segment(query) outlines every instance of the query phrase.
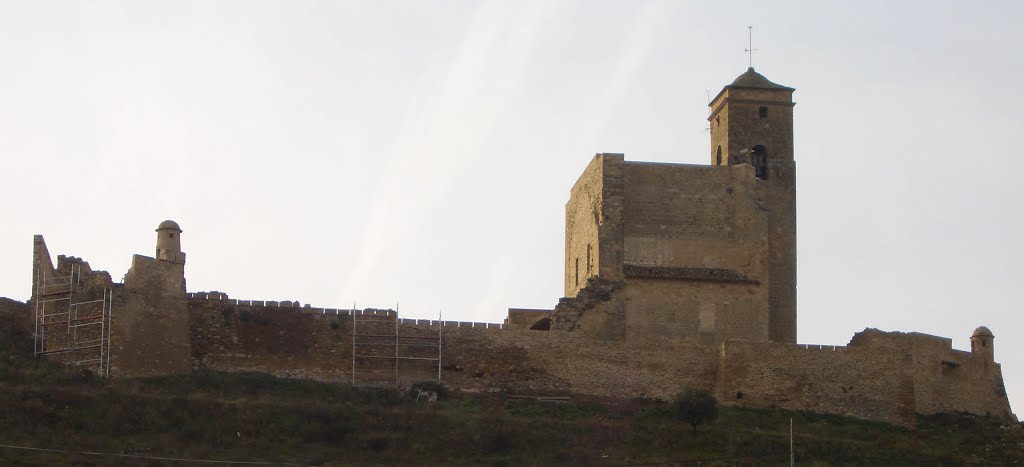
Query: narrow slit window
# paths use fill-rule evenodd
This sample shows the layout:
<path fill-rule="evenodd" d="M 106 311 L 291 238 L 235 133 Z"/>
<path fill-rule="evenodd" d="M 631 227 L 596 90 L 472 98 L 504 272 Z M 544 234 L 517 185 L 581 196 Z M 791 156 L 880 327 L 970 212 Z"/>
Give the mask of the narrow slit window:
<path fill-rule="evenodd" d="M 578 287 L 579 283 L 579 260 L 578 256 L 575 260 L 575 283 Z"/>
<path fill-rule="evenodd" d="M 760 106 L 758 111 L 759 115 L 759 118 L 767 118 L 768 114 L 768 108 L 764 106 Z"/>
<path fill-rule="evenodd" d="M 592 273 L 592 269 L 591 248 L 591 244 L 588 243 L 586 253 L 586 273 L 589 278 Z"/>

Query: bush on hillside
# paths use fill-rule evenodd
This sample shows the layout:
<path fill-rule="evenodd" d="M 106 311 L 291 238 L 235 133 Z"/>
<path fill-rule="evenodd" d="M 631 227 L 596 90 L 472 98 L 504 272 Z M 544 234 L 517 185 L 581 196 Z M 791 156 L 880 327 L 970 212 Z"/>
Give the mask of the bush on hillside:
<path fill-rule="evenodd" d="M 718 418 L 718 404 L 716 398 L 707 391 L 698 389 L 687 389 L 675 398 L 673 409 L 677 419 L 689 423 L 695 433 L 699 424 L 709 424 Z"/>

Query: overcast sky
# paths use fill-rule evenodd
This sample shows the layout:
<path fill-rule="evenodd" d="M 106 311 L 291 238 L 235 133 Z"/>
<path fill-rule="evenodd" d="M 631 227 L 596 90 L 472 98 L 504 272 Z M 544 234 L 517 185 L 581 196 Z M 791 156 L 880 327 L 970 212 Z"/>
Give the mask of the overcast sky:
<path fill-rule="evenodd" d="M 747 25 L 754 25 L 754 67 L 774 82 L 795 87 L 795 154 L 798 170 L 799 341 L 842 345 L 866 327 L 950 336 L 956 348 L 969 349 L 969 335 L 978 324 L 991 327 L 1012 403 L 1024 404 L 1024 342 L 1020 284 L 1024 274 L 1023 190 L 1018 175 L 1024 119 L 1024 31 L 1024 2 L 884 2 L 466 1 L 257 2 L 247 1 L 88 2 L 0 1 L 0 200 L 0 295 L 26 301 L 31 295 L 31 235 L 43 234 L 52 253 L 79 256 L 120 279 L 135 253 L 153 255 L 156 225 L 166 218 L 180 222 L 189 291 L 219 290 L 241 299 L 294 300 L 326 307 L 399 307 L 406 317 L 500 322 L 508 307 L 552 308 L 562 293 L 564 210 L 569 190 L 595 152 L 624 152 L 627 160 L 710 163 L 707 100 L 747 68 Z"/>

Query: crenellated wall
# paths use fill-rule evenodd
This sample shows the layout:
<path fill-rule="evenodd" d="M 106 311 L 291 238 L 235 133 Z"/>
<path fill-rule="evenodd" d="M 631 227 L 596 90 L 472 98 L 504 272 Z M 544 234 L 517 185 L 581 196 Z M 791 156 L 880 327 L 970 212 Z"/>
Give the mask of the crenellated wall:
<path fill-rule="evenodd" d="M 717 351 L 694 343 L 667 347 L 659 345 L 641 346 L 612 342 L 599 346 L 579 333 L 535 331 L 489 323 L 404 319 L 398 319 L 399 335 L 436 335 L 440 331 L 442 382 L 450 387 L 476 392 L 540 392 L 567 391 L 619 397 L 670 397 L 684 386 L 711 388 L 717 366 Z M 392 310 L 346 310 L 300 307 L 293 302 L 283 307 L 277 302 L 234 300 L 218 294 L 189 294 L 193 367 L 229 371 L 256 371 L 278 375 L 347 383 L 351 381 L 353 321 L 375 316 L 394 317 Z M 418 374 L 426 381 L 437 376 L 421 368 L 410 371 L 402 367 L 402 377 Z"/>
<path fill-rule="evenodd" d="M 319 308 L 295 301 L 237 300 L 222 292 L 186 293 L 182 264 L 137 255 L 123 285 L 112 282 L 106 272 L 94 271 L 82 259 L 60 256 L 54 268 L 41 236 L 37 238 L 35 271 L 41 277 L 75 277 L 73 299 L 82 303 L 103 289 L 112 310 L 109 339 L 110 376 L 119 377 L 179 373 L 199 369 L 261 372 L 289 378 L 304 378 L 358 385 L 403 386 L 440 377 L 445 386 L 471 392 L 534 393 L 576 393 L 625 398 L 669 398 L 688 387 L 712 390 L 724 404 L 793 409 L 842 414 L 912 426 L 918 414 L 960 411 L 1013 419 L 1003 386 L 1000 366 L 993 361 L 990 345 L 975 353 L 952 349 L 950 339 L 914 333 L 892 333 L 869 329 L 855 335 L 846 347 L 801 345 L 760 340 L 694 338 L 706 327 L 756 326 L 736 333 L 763 336 L 764 322 L 744 322 L 752 305 L 733 299 L 755 284 L 724 269 L 676 269 L 684 273 L 708 274 L 700 284 L 681 287 L 660 306 L 696 300 L 698 313 L 661 317 L 656 313 L 638 320 L 627 309 L 643 310 L 642 302 L 657 292 L 644 293 L 647 279 L 591 277 L 574 297 L 563 298 L 554 310 L 522 310 L 505 324 L 403 319 L 393 310 Z M 0 310 L 24 314 L 28 323 L 36 313 L 33 305 L 0 299 Z M 42 305 L 54 321 L 66 320 L 55 301 Z M 550 330 L 529 330 L 537 317 L 550 317 Z M 710 297 L 717 308 L 705 315 L 699 297 Z M 48 330 L 45 341 L 55 345 L 67 337 Z M 71 363 L 74 352 L 46 356 Z M 647 324 L 659 321 L 676 325 L 656 329 Z M 708 288 L 695 297 L 690 290 L 696 286 Z M 991 343 L 991 332 L 981 327 L 985 340 Z M 653 284 L 658 291 L 672 291 L 663 284 Z"/>
<path fill-rule="evenodd" d="M 1013 419 L 1003 387 L 999 365 L 971 353 L 951 349 L 951 340 L 934 336 L 866 330 L 855 335 L 848 347 L 728 340 L 717 346 L 690 340 L 644 342 L 594 339 L 593 335 L 570 330 L 532 331 L 519 326 L 428 320 L 398 319 L 399 335 L 441 336 L 441 379 L 446 386 L 472 392 L 550 393 L 571 392 L 616 397 L 646 397 L 669 398 L 688 386 L 712 390 L 724 404 L 758 407 L 775 407 L 840 414 L 912 426 L 918 414 L 961 411 Z M 221 293 L 190 294 L 189 310 L 192 327 L 192 354 L 194 367 L 230 371 L 257 371 L 283 376 L 349 383 L 352 379 L 352 328 L 354 315 L 359 326 L 369 317 L 395 318 L 394 310 L 354 310 L 314 308 L 293 302 L 234 300 Z M 434 363 L 416 368 L 401 367 L 401 378 L 407 382 L 436 378 Z M 593 293 L 564 301 L 561 306 L 584 306 L 575 301 L 590 300 L 582 315 L 608 304 Z M 593 283 L 614 296 L 614 283 Z M 393 366 L 378 370 L 389 380 Z"/>

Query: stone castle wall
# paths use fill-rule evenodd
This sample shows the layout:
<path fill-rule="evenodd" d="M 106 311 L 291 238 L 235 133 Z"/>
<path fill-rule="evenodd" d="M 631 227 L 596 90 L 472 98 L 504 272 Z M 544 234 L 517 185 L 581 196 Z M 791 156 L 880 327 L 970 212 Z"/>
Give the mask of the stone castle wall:
<path fill-rule="evenodd" d="M 717 391 L 719 399 L 725 403 L 756 407 L 773 407 L 850 415 L 862 418 L 902 424 L 913 424 L 915 415 L 914 381 L 909 368 L 912 362 L 909 354 L 881 349 L 857 352 L 847 347 L 816 348 L 783 343 L 757 343 L 730 341 L 724 343 Z"/>
<path fill-rule="evenodd" d="M 756 198 L 753 170 L 748 166 L 729 168 L 724 167 L 635 162 L 625 162 L 625 196 L 624 219 L 625 263 L 639 265 L 731 269 L 757 280 L 767 281 L 767 225 Z"/>
<path fill-rule="evenodd" d="M 622 194 L 623 174 L 623 154 L 596 154 L 572 188 L 566 207 L 566 234 L 564 280 L 566 297 L 573 297 L 587 284 L 587 279 L 596 275 L 613 280 L 622 278 L 622 222 L 623 200 Z"/>
<path fill-rule="evenodd" d="M 693 270 L 724 269 L 744 278 L 744 284 L 732 284 L 703 280 L 674 280 L 627 277 L 625 306 L 628 339 L 697 339 L 711 344 L 728 339 L 768 341 L 768 224 L 756 194 L 753 170 L 750 166 L 718 167 L 632 162 L 626 162 L 624 190 L 624 263 L 632 265 Z"/>
<path fill-rule="evenodd" d="M 111 372 L 118 376 L 146 376 L 187 373 L 191 371 L 189 318 L 187 311 L 183 264 L 138 255 L 134 255 L 130 271 L 126 275 L 120 302 L 115 304 L 116 311 L 111 318 Z"/>
<path fill-rule="evenodd" d="M 693 339 L 712 346 L 732 337 L 762 342 L 767 340 L 768 326 L 764 289 L 755 285 L 744 284 L 638 279 L 627 279 L 624 290 L 626 334 L 628 340 L 650 340 L 669 341 L 683 339 Z"/>
<path fill-rule="evenodd" d="M 919 334 L 887 333 L 871 329 L 857 334 L 845 348 L 733 339 L 716 340 L 706 329 L 737 328 L 736 334 L 755 332 L 741 326 L 764 326 L 743 320 L 757 304 L 756 283 L 741 280 L 671 281 L 631 278 L 613 280 L 593 276 L 575 296 L 563 298 L 553 311 L 523 310 L 523 318 L 508 325 L 397 318 L 395 311 L 315 308 L 292 301 L 235 300 L 220 292 L 187 294 L 182 265 L 137 255 L 123 285 L 112 283 L 108 273 L 92 270 L 82 259 L 60 256 L 54 268 L 39 237 L 35 269 L 43 277 L 59 277 L 77 269 L 76 300 L 84 301 L 101 289 L 112 294 L 111 375 L 118 377 L 180 373 L 198 369 L 261 372 L 286 377 L 353 383 L 394 386 L 435 379 L 439 370 L 444 385 L 469 392 L 536 393 L 576 393 L 625 398 L 644 397 L 669 398 L 688 387 L 712 390 L 724 403 L 757 407 L 775 407 L 841 414 L 911 426 L 917 414 L 961 411 L 1013 419 L 1002 383 L 1001 371 L 986 348 L 975 353 L 953 350 L 949 339 Z M 33 305 L 0 299 L 0 308 L 33 317 Z M 697 314 L 656 315 L 672 303 L 690 304 Z M 525 325 L 534 316 L 550 317 L 550 331 L 528 329 Z M 395 331 L 402 341 L 426 345 L 399 346 L 400 355 L 425 360 L 401 360 L 395 368 Z M 667 292 L 663 303 L 645 312 L 646 302 Z M 72 353 L 49 356 L 65 362 Z M 653 316 L 629 316 L 633 309 Z M 676 323 L 656 329 L 651 323 Z M 440 365 L 434 360 L 440 340 Z"/>
<path fill-rule="evenodd" d="M 79 364 L 100 372 L 107 358 L 106 351 L 100 349 L 105 338 L 109 333 L 109 315 L 106 311 L 111 303 L 116 303 L 120 297 L 120 289 L 106 271 L 93 271 L 88 263 L 80 258 L 59 255 L 55 267 L 43 238 L 38 235 L 34 237 L 34 248 L 32 294 L 20 324 L 36 337 L 33 350 L 57 362 Z"/>
<path fill-rule="evenodd" d="M 399 319 L 399 335 L 436 335 L 440 326 L 442 381 L 447 386 L 473 392 L 549 393 L 566 391 L 621 397 L 672 397 L 682 385 L 711 388 L 717 368 L 717 351 L 695 344 L 671 347 L 687 357 L 681 358 L 661 345 L 639 346 L 616 342 L 601 344 L 578 333 L 534 331 L 485 323 Z M 191 322 L 193 364 L 195 368 L 228 371 L 256 371 L 282 376 L 348 383 L 352 381 L 352 320 L 381 315 L 393 316 L 389 310 L 340 310 L 298 307 L 289 301 L 287 306 L 268 306 L 267 302 L 194 297 L 189 299 L 189 315 Z M 402 369 L 401 378 L 418 375 L 425 380 L 435 379 L 436 366 L 425 368 Z"/>
<path fill-rule="evenodd" d="M 917 414 L 962 411 L 1012 419 L 998 365 L 971 353 L 951 349 L 949 339 L 917 334 L 892 333 L 870 330 L 857 334 L 848 347 L 729 340 L 714 346 L 691 340 L 645 342 L 595 339 L 582 332 L 536 331 L 484 323 L 399 319 L 400 335 L 441 335 L 441 380 L 446 386 L 472 392 L 535 393 L 572 392 L 604 396 L 670 398 L 687 386 L 712 390 L 724 404 L 757 407 L 772 407 L 840 414 L 910 426 L 914 425 Z M 220 296 L 199 295 L 189 299 L 194 367 L 227 371 L 255 371 L 284 376 L 348 383 L 352 380 L 352 317 L 395 316 L 391 310 L 341 310 L 299 307 L 297 303 L 239 301 Z M 436 378 L 434 363 L 417 368 L 402 368 L 401 378 L 407 382 Z M 588 312 L 615 300 L 591 300 Z M 393 366 L 380 369 L 384 381 L 392 381 Z"/>
<path fill-rule="evenodd" d="M 470 392 L 532 393 L 547 394 L 569 392 L 623 398 L 647 397 L 668 399 L 688 386 L 713 391 L 723 404 L 756 407 L 773 407 L 831 413 L 912 426 L 917 415 L 958 411 L 1014 419 L 1004 389 L 999 365 L 978 354 L 951 349 L 949 339 L 913 333 L 895 333 L 869 330 L 856 334 L 848 346 L 824 346 L 732 340 L 713 346 L 690 340 L 672 343 L 593 339 L 580 332 L 536 331 L 485 323 L 398 319 L 400 336 L 441 336 L 441 380 L 446 386 Z M 391 310 L 346 310 L 300 307 L 298 303 L 233 300 L 222 294 L 188 294 L 188 315 L 191 364 L 194 369 L 261 372 L 284 377 L 313 379 L 348 384 L 352 381 L 352 325 L 366 326 L 365 320 L 396 318 Z M 436 379 L 436 362 L 424 365 L 401 363 L 402 384 Z M 31 314 L 28 304 L 0 298 L 0 312 Z M 381 380 L 393 385 L 393 366 L 379 369 Z M 429 347 L 424 355 L 431 355 L 437 347 Z"/>
<path fill-rule="evenodd" d="M 841 414 L 913 426 L 917 414 L 964 412 L 1014 419 L 1003 387 L 1000 366 L 979 355 L 952 349 L 950 339 L 914 333 L 885 332 L 869 329 L 855 335 L 849 346 L 813 346 L 782 343 L 759 343 L 728 341 L 723 345 L 717 389 L 718 398 L 726 403 L 759 407 L 775 407 Z"/>

